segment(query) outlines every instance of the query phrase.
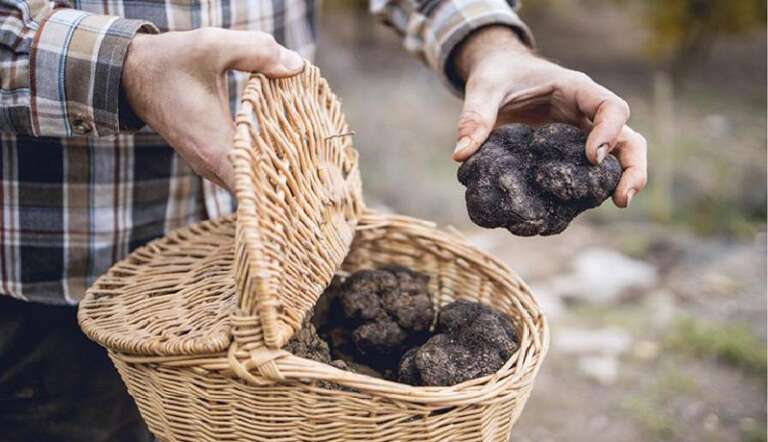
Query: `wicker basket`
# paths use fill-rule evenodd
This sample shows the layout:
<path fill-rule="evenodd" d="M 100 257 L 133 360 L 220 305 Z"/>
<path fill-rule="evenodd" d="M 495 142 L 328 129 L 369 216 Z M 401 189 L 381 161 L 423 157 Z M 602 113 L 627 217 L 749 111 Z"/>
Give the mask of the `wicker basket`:
<path fill-rule="evenodd" d="M 79 321 L 88 336 L 105 346 L 153 434 L 165 441 L 506 441 L 530 393 L 534 379 L 548 347 L 548 328 L 527 286 L 498 261 L 472 247 L 455 231 L 438 229 L 431 223 L 401 216 L 372 213 L 363 209 L 356 157 L 339 103 L 315 68 L 309 65 L 301 76 L 273 81 L 254 75 L 246 89 L 243 110 L 239 114 L 234 162 L 239 205 L 237 215 L 182 228 L 141 248 L 116 265 L 93 285 L 80 305 Z M 336 272 L 376 267 L 386 264 L 400 264 L 431 275 L 431 292 L 438 307 L 460 297 L 490 304 L 512 316 L 521 341 L 519 349 L 497 373 L 450 387 L 414 387 L 346 371 L 280 351 Z"/>

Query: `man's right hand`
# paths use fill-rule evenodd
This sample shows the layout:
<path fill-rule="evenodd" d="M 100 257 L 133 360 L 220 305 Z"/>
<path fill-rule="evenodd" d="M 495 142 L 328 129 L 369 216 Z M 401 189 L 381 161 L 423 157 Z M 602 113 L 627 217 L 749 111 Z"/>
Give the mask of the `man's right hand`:
<path fill-rule="evenodd" d="M 281 77 L 293 75 L 302 71 L 305 62 L 300 55 L 279 45 L 270 34 L 256 31 L 235 31 L 216 28 L 202 28 L 197 30 L 182 32 L 169 32 L 157 35 L 139 34 L 131 41 L 124 66 L 122 84 L 129 103 L 136 115 L 163 137 L 191 166 L 196 173 L 230 190 L 234 188 L 233 170 L 227 158 L 235 132 L 235 126 L 229 111 L 229 98 L 225 73 L 231 69 L 249 72 L 259 72 L 271 77 Z"/>

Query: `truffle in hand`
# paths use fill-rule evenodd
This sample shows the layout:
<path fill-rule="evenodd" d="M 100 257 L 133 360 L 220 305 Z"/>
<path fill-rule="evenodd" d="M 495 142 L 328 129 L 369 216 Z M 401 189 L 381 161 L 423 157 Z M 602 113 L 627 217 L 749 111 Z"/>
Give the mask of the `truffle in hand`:
<path fill-rule="evenodd" d="M 585 155 L 586 134 L 576 127 L 564 124 L 552 124 L 535 129 L 521 124 L 508 124 L 495 129 L 480 149 L 462 164 L 458 171 L 458 180 L 467 187 L 465 197 L 470 218 L 477 225 L 487 228 L 503 227 L 519 236 L 550 235 L 562 232 L 579 213 L 598 206 L 612 194 L 619 182 L 621 170 L 618 160 L 609 153 L 599 166 L 591 165 Z"/>

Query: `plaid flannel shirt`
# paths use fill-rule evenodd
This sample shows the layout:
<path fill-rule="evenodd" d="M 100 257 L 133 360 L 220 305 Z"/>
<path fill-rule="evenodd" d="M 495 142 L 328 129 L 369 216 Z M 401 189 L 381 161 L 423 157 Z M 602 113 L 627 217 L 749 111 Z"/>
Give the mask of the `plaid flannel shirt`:
<path fill-rule="evenodd" d="M 178 227 L 230 212 L 235 204 L 230 194 L 198 176 L 157 134 L 130 116 L 121 97 L 122 67 L 129 43 L 135 34 L 186 30 L 207 26 L 270 32 L 284 45 L 311 59 L 315 46 L 314 0 L 228 0 L 195 2 L 159 0 L 0 0 L 0 261 L 0 293 L 29 301 L 57 304 L 75 304 L 95 278 L 135 248 Z M 515 0 L 371 0 L 371 11 L 403 35 L 405 47 L 423 58 L 459 94 L 461 90 L 448 62 L 452 51 L 471 31 L 494 22 L 514 28 L 525 42 L 531 43 L 530 33 L 514 12 Z M 248 74 L 231 71 L 229 81 L 233 113 Z"/>

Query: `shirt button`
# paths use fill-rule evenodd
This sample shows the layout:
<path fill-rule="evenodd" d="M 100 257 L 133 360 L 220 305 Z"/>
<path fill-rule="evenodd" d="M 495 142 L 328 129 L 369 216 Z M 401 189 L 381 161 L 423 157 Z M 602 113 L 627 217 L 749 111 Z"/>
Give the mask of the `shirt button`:
<path fill-rule="evenodd" d="M 93 129 L 92 124 L 88 121 L 82 118 L 75 118 L 73 121 L 73 132 L 78 135 L 86 135 L 90 133 Z"/>

